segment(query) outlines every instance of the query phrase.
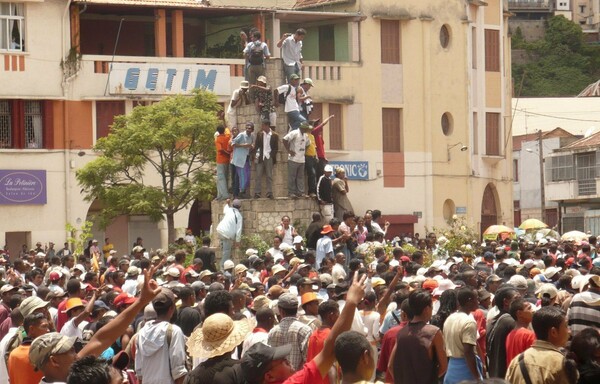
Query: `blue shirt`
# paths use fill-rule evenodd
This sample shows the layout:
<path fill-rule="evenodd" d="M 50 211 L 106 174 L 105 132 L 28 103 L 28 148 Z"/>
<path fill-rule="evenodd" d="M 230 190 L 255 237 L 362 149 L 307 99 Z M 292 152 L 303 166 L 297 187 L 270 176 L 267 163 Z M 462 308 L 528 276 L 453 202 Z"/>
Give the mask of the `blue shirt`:
<path fill-rule="evenodd" d="M 243 144 L 252 144 L 253 140 L 251 135 L 247 135 L 246 132 L 238 134 L 233 140 L 232 143 L 234 146 L 233 155 L 230 163 L 237 167 L 242 168 L 244 167 L 248 156 L 249 155 L 250 147 L 238 147 L 234 145 Z"/>

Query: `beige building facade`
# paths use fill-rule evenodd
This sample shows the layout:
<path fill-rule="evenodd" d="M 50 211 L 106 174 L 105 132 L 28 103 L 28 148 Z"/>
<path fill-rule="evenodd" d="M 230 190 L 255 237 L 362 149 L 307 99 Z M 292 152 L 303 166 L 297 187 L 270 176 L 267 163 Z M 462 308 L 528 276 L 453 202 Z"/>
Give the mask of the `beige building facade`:
<path fill-rule="evenodd" d="M 256 25 L 270 45 L 275 61 L 280 54 L 274 45 L 282 33 L 305 27 L 303 76 L 311 77 L 317 86 L 311 91 L 316 105 L 313 117 L 337 115 L 324 132 L 328 160 L 347 167 L 352 174 L 350 197 L 357 215 L 368 209 L 381 209 L 392 225 L 392 236 L 440 227 L 454 214 L 466 216 L 476 228 L 498 223 L 512 225 L 512 172 L 510 47 L 507 2 L 469 0 L 356 1 L 298 1 L 292 9 L 287 1 L 264 1 L 248 4 L 207 5 L 193 0 L 150 1 L 100 0 L 75 1 L 57 0 L 1 2 L 0 20 L 12 25 L 0 35 L 0 111 L 1 171 L 27 171 L 32 178 L 46 177 L 38 183 L 46 197 L 27 200 L 26 191 L 13 200 L 0 200 L 3 216 L 10 218 L 0 229 L 12 251 L 22 244 L 65 240 L 65 223 L 78 225 L 92 216 L 99 204 L 85 202 L 75 179 L 75 171 L 96 156 L 90 149 L 98 138 L 108 134 L 113 115 L 127 113 L 138 104 L 152 102 L 169 94 L 189 92 L 194 85 L 213 89 L 224 104 L 242 79 L 244 60 L 233 57 L 239 48 L 231 42 L 241 28 Z M 127 250 L 138 235 L 149 249 L 166 246 L 166 224 L 151 222 L 143 217 L 121 217 L 105 230 L 94 228 L 96 237 L 110 237 L 118 250 Z M 176 227 L 210 228 L 210 202 L 199 202 L 176 216 Z"/>

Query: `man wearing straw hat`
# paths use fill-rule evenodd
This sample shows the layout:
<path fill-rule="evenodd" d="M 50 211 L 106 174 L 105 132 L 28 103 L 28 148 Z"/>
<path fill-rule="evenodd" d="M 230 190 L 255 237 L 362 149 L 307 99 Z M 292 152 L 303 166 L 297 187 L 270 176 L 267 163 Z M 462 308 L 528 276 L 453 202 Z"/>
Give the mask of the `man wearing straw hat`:
<path fill-rule="evenodd" d="M 238 345 L 242 343 L 247 335 L 251 332 L 252 327 L 248 319 L 244 319 L 237 321 L 233 321 L 230 316 L 222 313 L 215 313 L 207 318 L 204 322 L 201 328 L 196 329 L 191 335 L 186 344 L 189 352 L 194 358 L 207 359 L 197 366 L 185 379 L 184 384 L 205 383 L 212 383 L 231 382 L 223 377 L 222 372 L 225 368 L 240 362 L 231 358 L 232 353 Z"/>

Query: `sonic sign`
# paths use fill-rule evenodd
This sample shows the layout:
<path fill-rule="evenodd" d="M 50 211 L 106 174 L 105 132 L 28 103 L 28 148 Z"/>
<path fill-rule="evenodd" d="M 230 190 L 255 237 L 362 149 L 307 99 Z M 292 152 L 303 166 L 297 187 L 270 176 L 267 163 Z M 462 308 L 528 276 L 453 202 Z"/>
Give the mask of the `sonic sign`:
<path fill-rule="evenodd" d="M 329 162 L 328 164 L 335 168 L 340 167 L 345 170 L 346 176 L 349 180 L 369 180 L 369 166 L 367 161 L 336 161 L 334 162 Z"/>
<path fill-rule="evenodd" d="M 189 94 L 194 88 L 203 88 L 211 91 L 219 95 L 230 95 L 230 70 L 228 65 L 204 65 L 170 64 L 113 63 L 110 70 L 109 89 L 110 94 L 117 95 L 158 95 Z"/>

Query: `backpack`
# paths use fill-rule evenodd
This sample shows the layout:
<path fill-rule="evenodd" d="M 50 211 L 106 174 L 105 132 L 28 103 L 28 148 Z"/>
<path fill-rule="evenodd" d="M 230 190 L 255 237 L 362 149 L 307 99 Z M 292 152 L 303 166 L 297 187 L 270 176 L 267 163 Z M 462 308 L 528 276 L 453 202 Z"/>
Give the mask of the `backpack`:
<path fill-rule="evenodd" d="M 285 104 L 287 98 L 291 92 L 293 86 L 289 85 L 288 84 L 288 88 L 287 92 L 278 94 L 278 103 L 281 104 Z"/>
<path fill-rule="evenodd" d="M 251 47 L 248 60 L 251 65 L 262 65 L 264 62 L 264 55 L 263 50 L 262 43 L 258 42 L 255 42 Z"/>

